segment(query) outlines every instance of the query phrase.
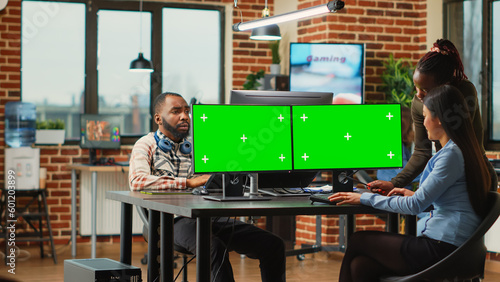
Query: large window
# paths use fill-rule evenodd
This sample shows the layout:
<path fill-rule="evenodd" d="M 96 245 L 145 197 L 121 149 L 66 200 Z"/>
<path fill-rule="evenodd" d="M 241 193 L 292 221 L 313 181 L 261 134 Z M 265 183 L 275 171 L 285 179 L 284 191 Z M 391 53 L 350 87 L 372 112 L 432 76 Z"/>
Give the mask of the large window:
<path fill-rule="evenodd" d="M 142 72 L 130 72 L 129 67 L 132 60 L 136 59 L 141 48 L 146 59 L 151 59 L 151 13 L 147 12 L 142 13 L 127 11 L 99 10 L 98 15 L 98 90 L 99 98 L 98 113 L 119 114 L 123 116 L 123 121 L 121 129 L 122 134 L 142 135 L 150 130 L 150 85 L 150 74 Z M 142 24 L 142 36 L 139 29 Z M 142 37 L 142 49 L 140 42 L 140 37 Z"/>
<path fill-rule="evenodd" d="M 37 118 L 43 120 L 50 119 L 54 120 L 59 119 L 66 121 L 67 127 L 66 133 L 67 137 L 78 136 L 79 121 L 78 116 L 83 110 L 83 101 L 85 82 L 85 5 L 78 3 L 35 2 L 22 1 L 22 46 L 21 51 L 22 71 L 21 88 L 23 101 L 34 103 L 37 109 Z"/>
<path fill-rule="evenodd" d="M 483 0 L 479 1 L 469 0 L 444 0 L 444 10 L 445 24 L 444 37 L 448 38 L 454 42 L 461 53 L 466 74 L 476 87 L 478 93 L 478 97 L 480 102 L 485 134 L 485 148 L 491 150 L 500 150 L 500 112 L 494 109 L 500 109 L 500 55 L 500 9 L 500 1 Z"/>
<path fill-rule="evenodd" d="M 451 40 L 456 46 L 460 53 L 464 66 L 464 71 L 470 81 L 475 85 L 478 95 L 479 102 L 481 101 L 482 89 L 481 64 L 477 63 L 482 61 L 482 44 L 481 39 L 482 29 L 482 25 L 477 23 L 482 23 L 482 5 L 481 1 L 472 1 L 451 2 L 446 4 L 446 24 L 445 37 Z"/>
<path fill-rule="evenodd" d="M 163 8 L 163 44 L 162 48 L 163 54 L 163 70 L 162 81 L 163 91 L 171 91 L 181 93 L 188 102 L 193 98 L 204 103 L 218 103 L 221 87 L 220 81 L 221 61 L 221 30 L 212 28 L 218 25 L 221 17 L 219 11 L 214 11 L 172 8 Z"/>
<path fill-rule="evenodd" d="M 79 140 L 79 117 L 80 113 L 119 114 L 123 116 L 123 127 L 121 131 L 125 142 L 134 142 L 136 138 L 154 129 L 150 111 L 153 99 L 163 91 L 174 91 L 183 95 L 189 103 L 193 97 L 202 103 L 218 103 L 222 101 L 224 90 L 223 84 L 224 72 L 223 66 L 224 10 L 223 6 L 162 2 L 147 2 L 143 4 L 143 12 L 139 13 L 139 2 L 69 0 L 49 2 L 24 0 L 22 4 L 21 77 L 21 95 L 23 101 L 36 103 L 38 119 L 63 119 L 66 123 L 67 140 Z M 129 66 L 142 50 L 144 57 L 152 61 L 155 71 L 151 74 L 129 72 Z"/>

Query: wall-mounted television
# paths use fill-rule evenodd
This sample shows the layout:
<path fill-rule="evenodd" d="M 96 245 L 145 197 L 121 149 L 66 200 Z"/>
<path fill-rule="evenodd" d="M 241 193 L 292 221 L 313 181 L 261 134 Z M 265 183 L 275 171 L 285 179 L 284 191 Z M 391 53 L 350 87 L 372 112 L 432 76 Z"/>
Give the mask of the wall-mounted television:
<path fill-rule="evenodd" d="M 328 43 L 290 43 L 290 91 L 299 91 L 334 92 L 333 104 L 362 104 L 364 97 L 365 55 L 365 48 L 364 44 Z"/>

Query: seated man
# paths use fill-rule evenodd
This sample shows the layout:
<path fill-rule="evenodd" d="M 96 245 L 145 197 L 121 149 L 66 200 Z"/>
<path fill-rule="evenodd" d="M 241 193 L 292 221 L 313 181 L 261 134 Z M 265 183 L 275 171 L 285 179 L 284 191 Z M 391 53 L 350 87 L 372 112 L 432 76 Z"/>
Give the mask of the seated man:
<path fill-rule="evenodd" d="M 159 128 L 156 132 L 147 134 L 138 140 L 133 148 L 130 161 L 129 178 L 131 190 L 136 191 L 148 188 L 163 189 L 183 189 L 201 186 L 207 182 L 209 175 L 193 176 L 191 147 L 187 138 L 190 126 L 190 109 L 187 103 L 178 93 L 163 93 L 158 96 L 154 103 L 154 120 Z M 233 250 L 248 257 L 260 260 L 260 264 L 262 281 L 274 282 L 279 281 L 285 281 L 285 248 L 282 239 L 267 231 L 246 223 L 228 218 L 220 218 L 213 221 L 212 226 L 213 231 L 211 245 L 212 271 L 212 281 L 234 281 L 232 268 L 228 258 L 228 252 Z M 196 219 L 177 217 L 174 220 L 174 243 L 194 253 L 196 252 Z"/>

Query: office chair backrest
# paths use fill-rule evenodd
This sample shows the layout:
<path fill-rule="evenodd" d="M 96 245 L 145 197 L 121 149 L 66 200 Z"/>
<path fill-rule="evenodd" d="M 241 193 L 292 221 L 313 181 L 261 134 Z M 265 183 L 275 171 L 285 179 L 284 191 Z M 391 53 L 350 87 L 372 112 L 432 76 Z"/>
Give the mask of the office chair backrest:
<path fill-rule="evenodd" d="M 496 221 L 500 214 L 500 194 L 492 191 L 488 193 L 487 203 L 488 207 L 488 213 L 471 237 L 461 246 L 449 255 L 434 265 L 418 273 L 406 276 L 398 276 L 384 277 L 379 281 L 388 282 L 392 281 L 407 282 L 432 281 L 459 281 L 479 278 L 483 277 L 485 260 L 487 251 L 484 242 L 483 238 L 485 234 Z"/>

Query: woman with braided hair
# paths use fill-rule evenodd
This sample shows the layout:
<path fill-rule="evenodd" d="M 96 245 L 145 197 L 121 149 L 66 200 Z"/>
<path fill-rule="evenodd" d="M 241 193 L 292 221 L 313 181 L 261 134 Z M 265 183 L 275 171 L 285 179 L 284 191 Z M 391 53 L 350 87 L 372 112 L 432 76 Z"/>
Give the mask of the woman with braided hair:
<path fill-rule="evenodd" d="M 389 181 L 376 180 L 368 184 L 373 191 L 382 191 L 387 192 L 391 190 L 395 187 L 405 187 L 422 172 L 429 159 L 432 157 L 432 144 L 428 137 L 426 130 L 423 124 L 424 119 L 423 112 L 423 99 L 431 89 L 446 84 L 452 85 L 459 89 L 466 101 L 467 109 L 458 109 L 456 110 L 468 111 L 472 120 L 475 135 L 480 145 L 485 159 L 487 159 L 485 153 L 483 145 L 483 129 L 477 96 L 477 92 L 474 86 L 468 79 L 464 72 L 464 68 L 458 51 L 452 42 L 446 39 L 438 39 L 433 45 L 430 51 L 425 54 L 419 61 L 414 72 L 413 79 L 416 89 L 416 93 L 412 101 L 411 109 L 415 133 L 415 147 L 412 155 L 408 162 L 402 171 Z M 496 190 L 498 181 L 496 174 L 492 165 L 488 163 L 491 177 L 491 189 Z M 441 149 L 442 145 L 436 140 L 435 145 L 437 150 Z"/>

